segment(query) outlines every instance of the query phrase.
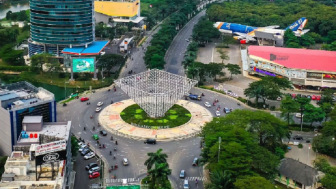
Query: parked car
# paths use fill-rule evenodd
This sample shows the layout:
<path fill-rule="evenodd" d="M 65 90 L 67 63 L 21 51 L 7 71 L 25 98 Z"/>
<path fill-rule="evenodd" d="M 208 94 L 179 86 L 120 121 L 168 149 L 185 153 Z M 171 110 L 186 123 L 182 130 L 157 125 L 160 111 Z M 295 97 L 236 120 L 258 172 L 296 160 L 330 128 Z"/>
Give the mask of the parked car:
<path fill-rule="evenodd" d="M 91 163 L 86 166 L 86 170 L 89 170 L 95 167 L 98 167 L 98 164 L 96 163 Z"/>
<path fill-rule="evenodd" d="M 99 136 L 97 134 L 93 134 L 95 135 L 92 135 L 92 138 L 95 140 L 99 140 Z"/>
<path fill-rule="evenodd" d="M 98 102 L 97 105 L 99 107 L 103 105 L 103 102 Z"/>
<path fill-rule="evenodd" d="M 312 97 L 309 95 L 307 95 L 307 98 L 311 99 Z"/>
<path fill-rule="evenodd" d="M 301 118 L 302 117 L 301 113 L 297 113 L 294 115 L 298 118 Z"/>
<path fill-rule="evenodd" d="M 180 177 L 181 178 L 185 178 L 186 174 L 185 175 L 185 170 L 181 170 L 179 178 Z"/>
<path fill-rule="evenodd" d="M 95 111 L 98 112 L 100 112 L 102 108 L 98 107 L 97 107 Z"/>
<path fill-rule="evenodd" d="M 197 166 L 198 164 L 198 158 L 196 156 L 193 161 L 192 166 Z"/>
<path fill-rule="evenodd" d="M 220 116 L 220 112 L 218 111 L 216 111 L 216 116 L 219 117 Z"/>
<path fill-rule="evenodd" d="M 316 96 L 314 95 L 312 95 L 311 99 L 314 100 L 316 100 Z"/>
<path fill-rule="evenodd" d="M 319 96 L 316 96 L 316 100 L 320 101 L 321 100 L 321 96 L 317 95 Z"/>
<path fill-rule="evenodd" d="M 87 97 L 81 97 L 80 101 L 82 102 L 87 101 L 90 99 Z"/>
<path fill-rule="evenodd" d="M 84 147 L 79 148 L 79 152 L 81 152 L 85 149 L 89 149 L 88 148 L 87 146 L 82 146 Z"/>
<path fill-rule="evenodd" d="M 303 138 L 304 137 L 300 136 L 297 135 L 292 138 L 295 140 L 303 140 Z"/>
<path fill-rule="evenodd" d="M 223 112 L 227 114 L 231 112 L 231 109 L 230 109 L 226 107 L 222 110 L 225 111 Z"/>
<path fill-rule="evenodd" d="M 145 144 L 156 144 L 156 139 L 146 139 L 148 140 L 144 141 Z"/>
<path fill-rule="evenodd" d="M 210 106 L 211 108 L 211 104 L 209 102 L 205 102 L 204 105 L 209 108 Z"/>
<path fill-rule="evenodd" d="M 188 180 L 184 180 L 183 189 L 189 189 L 190 188 L 189 185 Z"/>
<path fill-rule="evenodd" d="M 91 174 L 94 172 L 99 172 L 100 171 L 100 167 L 98 166 L 91 168 L 88 173 Z"/>
<path fill-rule="evenodd" d="M 93 158 L 95 155 L 95 153 L 91 151 L 92 152 L 90 152 L 84 156 L 84 159 L 87 160 Z"/>
<path fill-rule="evenodd" d="M 129 163 L 127 158 L 123 158 L 123 165 L 128 165 Z"/>
<path fill-rule="evenodd" d="M 84 156 L 92 151 L 88 148 L 86 148 L 81 151 L 81 155 Z"/>
<path fill-rule="evenodd" d="M 281 97 L 276 97 L 278 98 L 275 100 L 280 101 L 283 99 Z"/>
<path fill-rule="evenodd" d="M 100 174 L 99 172 L 93 172 L 93 173 L 89 175 L 89 179 L 92 179 L 97 178 L 101 175 Z"/>
<path fill-rule="evenodd" d="M 107 136 L 107 132 L 105 130 L 101 130 L 100 133 L 101 135 L 106 136 Z"/>

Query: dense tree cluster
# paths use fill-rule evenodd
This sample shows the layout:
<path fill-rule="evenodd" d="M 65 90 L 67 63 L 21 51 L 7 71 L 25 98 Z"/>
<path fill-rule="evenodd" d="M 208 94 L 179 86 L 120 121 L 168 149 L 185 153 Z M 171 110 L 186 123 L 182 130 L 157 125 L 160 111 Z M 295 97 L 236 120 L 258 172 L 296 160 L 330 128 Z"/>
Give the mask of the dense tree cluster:
<path fill-rule="evenodd" d="M 270 179 L 274 178 L 280 163 L 280 158 L 283 158 L 284 151 L 286 147 L 282 145 L 281 139 L 290 136 L 288 128 L 284 122 L 270 114 L 262 111 L 236 110 L 224 117 L 216 118 L 211 122 L 205 125 L 202 131 L 202 135 L 204 138 L 204 148 L 201 155 L 203 163 L 209 163 L 208 168 L 213 174 L 211 178 L 212 183 L 205 187 L 209 189 L 216 188 L 235 188 L 239 189 L 250 188 L 260 188 L 260 184 L 266 187 L 262 188 L 274 188 L 270 182 L 264 178 Z M 221 138 L 221 142 L 219 144 L 219 138 Z M 261 183 L 253 183 L 257 181 Z M 259 176 L 259 174 L 264 176 Z"/>
<path fill-rule="evenodd" d="M 178 31 L 178 30 L 182 28 L 196 11 L 196 5 L 194 1 L 188 0 L 181 8 L 178 12 L 171 14 L 169 19 L 164 22 L 161 26 L 160 30 L 154 35 L 150 46 L 148 46 L 147 50 L 144 57 L 145 63 L 147 67 L 152 69 L 154 68 L 163 69 L 165 64 L 164 57 L 166 52 Z"/>
<path fill-rule="evenodd" d="M 7 20 L 16 21 L 24 21 L 29 22 L 30 20 L 30 10 L 23 10 L 19 12 L 15 12 L 13 13 L 12 11 L 8 11 L 6 14 L 6 18 Z"/>
<path fill-rule="evenodd" d="M 220 36 L 220 32 L 214 26 L 213 28 L 213 23 L 210 21 L 204 16 L 205 17 L 200 18 L 199 22 L 195 25 L 193 31 L 192 36 L 193 40 L 199 43 L 200 44 L 206 44 L 213 38 L 217 38 Z"/>
<path fill-rule="evenodd" d="M 315 168 L 316 168 L 320 171 L 321 171 L 326 174 L 325 175 L 320 181 L 322 185 L 326 188 L 331 189 L 335 189 L 336 187 L 336 167 L 332 167 L 327 161 L 328 160 L 320 158 L 316 160 L 315 161 Z"/>

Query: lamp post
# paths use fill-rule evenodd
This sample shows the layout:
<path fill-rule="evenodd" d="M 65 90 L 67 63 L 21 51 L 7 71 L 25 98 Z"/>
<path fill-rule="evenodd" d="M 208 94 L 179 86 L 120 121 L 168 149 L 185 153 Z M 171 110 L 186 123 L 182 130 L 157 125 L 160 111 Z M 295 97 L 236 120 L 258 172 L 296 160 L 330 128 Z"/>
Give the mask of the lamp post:
<path fill-rule="evenodd" d="M 219 143 L 218 156 L 218 164 L 219 162 L 220 151 L 221 137 L 219 137 L 219 138 Z"/>
<path fill-rule="evenodd" d="M 66 98 L 66 84 L 70 82 L 65 82 L 64 87 L 65 85 L 64 89 L 65 87 L 65 100 Z"/>
<path fill-rule="evenodd" d="M 304 114 L 301 114 L 301 130 L 302 132 L 303 119 Z"/>

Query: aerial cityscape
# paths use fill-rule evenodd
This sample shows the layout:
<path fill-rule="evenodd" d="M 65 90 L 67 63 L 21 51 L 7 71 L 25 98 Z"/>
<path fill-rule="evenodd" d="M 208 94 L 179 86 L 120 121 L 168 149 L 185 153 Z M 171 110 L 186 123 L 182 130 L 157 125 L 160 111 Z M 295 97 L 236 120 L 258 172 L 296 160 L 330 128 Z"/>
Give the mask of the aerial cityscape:
<path fill-rule="evenodd" d="M 336 189 L 336 2 L 332 0 L 249 0 L 226 1 L 222 0 L 0 0 L 0 189 L 288 189 Z"/>

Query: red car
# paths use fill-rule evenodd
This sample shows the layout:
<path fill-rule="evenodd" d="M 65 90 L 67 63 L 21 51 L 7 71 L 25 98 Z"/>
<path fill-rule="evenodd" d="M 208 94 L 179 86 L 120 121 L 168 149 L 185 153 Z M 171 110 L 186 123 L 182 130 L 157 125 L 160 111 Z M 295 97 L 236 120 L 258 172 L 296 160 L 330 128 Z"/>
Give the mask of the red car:
<path fill-rule="evenodd" d="M 88 101 L 90 99 L 87 97 L 83 97 L 79 100 L 81 100 L 81 102 Z"/>
<path fill-rule="evenodd" d="M 89 179 L 93 179 L 99 177 L 100 175 L 100 173 L 98 172 L 93 172 L 93 173 L 89 175 Z"/>
<path fill-rule="evenodd" d="M 313 100 L 316 100 L 316 96 L 314 95 L 313 94 L 311 99 Z"/>
<path fill-rule="evenodd" d="M 320 101 L 321 100 L 321 96 L 316 96 L 316 100 Z"/>

